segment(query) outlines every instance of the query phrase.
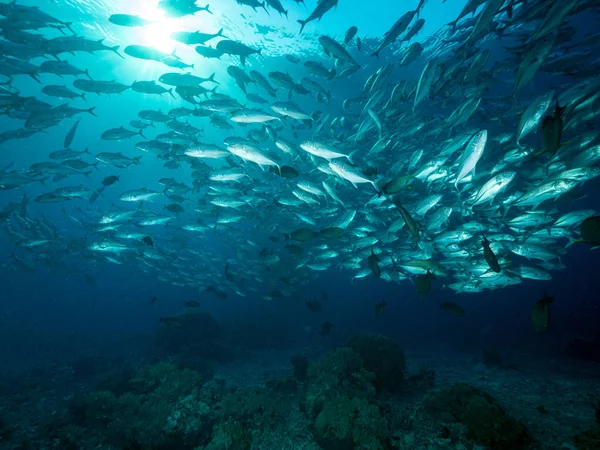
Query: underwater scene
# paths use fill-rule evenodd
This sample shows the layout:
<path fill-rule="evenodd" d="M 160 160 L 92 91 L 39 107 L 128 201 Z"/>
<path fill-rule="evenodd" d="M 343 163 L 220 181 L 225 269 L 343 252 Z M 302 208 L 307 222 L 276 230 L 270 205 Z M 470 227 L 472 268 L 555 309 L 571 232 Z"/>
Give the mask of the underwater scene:
<path fill-rule="evenodd" d="M 600 250 L 600 140 L 600 1 L 593 0 L 0 0 L 0 450 L 600 450 Z"/>

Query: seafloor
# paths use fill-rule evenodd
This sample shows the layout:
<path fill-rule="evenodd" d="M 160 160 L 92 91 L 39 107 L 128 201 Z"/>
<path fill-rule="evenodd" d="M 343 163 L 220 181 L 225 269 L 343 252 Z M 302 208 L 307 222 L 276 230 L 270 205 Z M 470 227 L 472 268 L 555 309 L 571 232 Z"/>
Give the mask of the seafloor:
<path fill-rule="evenodd" d="M 450 348 L 414 348 L 402 351 L 396 342 L 380 335 L 364 333 L 353 337 L 342 346 L 333 347 L 322 344 L 314 349 L 228 349 L 227 341 L 217 329 L 191 338 L 184 326 L 171 330 L 164 327 L 154 347 L 143 357 L 88 356 L 0 378 L 0 449 L 145 449 L 240 450 L 249 449 L 284 450 L 487 449 L 564 449 L 587 450 L 600 449 L 600 363 L 563 356 L 554 358 L 516 351 L 459 352 Z"/>

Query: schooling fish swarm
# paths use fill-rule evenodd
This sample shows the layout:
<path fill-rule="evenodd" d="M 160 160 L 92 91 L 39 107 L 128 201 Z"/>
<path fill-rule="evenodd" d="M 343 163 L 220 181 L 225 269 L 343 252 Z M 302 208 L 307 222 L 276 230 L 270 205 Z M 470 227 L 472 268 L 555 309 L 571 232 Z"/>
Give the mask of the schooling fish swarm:
<path fill-rule="evenodd" d="M 380 40 L 360 39 L 351 23 L 345 36 L 314 36 L 323 53 L 319 61 L 291 53 L 276 61 L 280 70 L 266 72 L 270 56 L 261 56 L 262 50 L 227 37 L 229 30 L 177 30 L 170 38 L 183 45 L 194 46 L 198 57 L 194 64 L 148 46 L 133 44 L 121 48 L 74 34 L 74 25 L 17 2 L 1 4 L 0 111 L 21 126 L 0 132 L 0 143 L 29 138 L 74 117 L 62 150 L 47 149 L 47 157 L 19 170 L 11 164 L 0 170 L 0 190 L 23 189 L 41 183 L 49 190 L 34 199 L 40 203 L 68 202 L 64 215 L 86 235 L 80 240 L 65 235 L 47 219 L 28 216 L 27 197 L 0 210 L 0 217 L 15 244 L 36 256 L 13 256 L 17 265 L 30 269 L 36 260 L 58 265 L 66 253 L 90 260 L 132 265 L 175 285 L 194 286 L 225 299 L 230 292 L 244 297 L 252 292 L 271 298 L 286 296 L 327 270 L 344 269 L 355 279 L 373 275 L 397 283 L 414 276 L 419 295 L 425 296 L 437 280 L 456 292 L 478 292 L 521 283 L 524 279 L 547 280 L 563 266 L 561 258 L 570 244 L 579 240 L 579 227 L 585 223 L 584 242 L 598 246 L 600 233 L 595 211 L 569 207 L 585 194 L 581 186 L 600 175 L 600 142 L 597 129 L 600 100 L 599 61 L 590 57 L 600 49 L 600 34 L 581 37 L 573 24 L 583 16 L 600 12 L 595 0 L 469 0 L 457 19 L 423 41 L 415 41 L 426 22 L 420 15 L 427 0 L 421 0 L 416 9 L 404 13 Z M 114 95 L 130 90 L 141 95 L 169 96 L 182 104 L 167 112 L 141 108 L 137 117 L 128 117 L 121 126 L 96 133 L 101 140 L 136 140 L 127 153 L 94 150 L 94 142 L 87 142 L 85 151 L 73 151 L 71 144 L 96 115 L 94 106 L 82 109 L 63 103 L 54 105 L 39 98 L 94 100 L 89 94 Z M 100 80 L 62 57 L 103 51 L 162 64 L 167 68 L 157 80 Z M 170 176 L 144 177 L 144 186 L 117 193 L 118 186 L 151 155 L 164 163 L 164 168 L 191 179 L 191 186 Z M 208 22 L 213 11 L 190 0 L 161 0 L 157 5 L 172 19 L 200 13 Z M 334 14 L 338 0 L 322 0 L 301 24 L 299 31 L 308 30 L 326 14 Z M 289 14 L 280 0 L 237 0 L 241 12 L 246 8 Z M 12 83 L 24 75 L 40 83 L 40 74 L 54 74 L 56 80 L 37 91 L 19 92 Z M 107 17 L 111 27 L 145 27 L 153 22 L 137 16 L 117 14 Z M 94 175 L 102 173 L 102 183 L 54 187 L 54 183 Z M 335 86 L 347 80 L 363 86 L 358 95 L 336 96 Z M 221 59 L 221 71 L 203 75 L 199 63 L 208 58 Z M 101 196 L 114 204 L 100 209 L 85 209 L 82 201 L 94 202 Z M 218 87 L 235 82 L 236 96 L 219 94 Z M 216 129 L 220 139 L 206 139 L 203 131 L 207 126 Z M 207 248 L 217 235 L 223 248 L 217 253 Z M 449 302 L 441 306 L 458 315 L 463 309 Z"/>

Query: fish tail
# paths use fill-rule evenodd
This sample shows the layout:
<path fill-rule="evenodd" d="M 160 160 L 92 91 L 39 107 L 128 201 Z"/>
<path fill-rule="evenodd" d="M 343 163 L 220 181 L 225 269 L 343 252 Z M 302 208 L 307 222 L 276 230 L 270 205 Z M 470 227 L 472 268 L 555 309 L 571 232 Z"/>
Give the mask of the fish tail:
<path fill-rule="evenodd" d="M 138 156 L 133 158 L 134 164 L 139 165 L 141 165 L 141 158 L 144 156 L 142 155 Z"/>
<path fill-rule="evenodd" d="M 174 100 L 175 98 L 175 97 L 172 91 L 173 91 L 173 88 L 169 89 L 167 91 L 171 96 Z"/>
<path fill-rule="evenodd" d="M 118 52 L 120 46 L 118 44 L 117 46 L 111 47 L 110 50 L 118 55 L 120 58 L 125 59 L 120 53 L 119 50 Z"/>
<path fill-rule="evenodd" d="M 302 20 L 297 20 L 297 22 L 301 24 L 301 28 L 299 32 L 299 34 L 301 34 L 303 30 L 307 23 L 306 21 Z"/>
<path fill-rule="evenodd" d="M 210 11 L 209 6 L 211 5 L 207 4 L 206 7 L 202 8 L 202 9 L 211 14 L 214 14 L 212 13 L 214 12 Z"/>
<path fill-rule="evenodd" d="M 94 106 L 90 108 L 85 111 L 87 112 L 96 117 L 97 117 L 97 116 L 94 111 L 96 107 Z"/>
<path fill-rule="evenodd" d="M 63 24 L 65 28 L 66 27 L 69 31 L 75 35 L 75 33 L 71 27 L 73 24 L 73 22 L 67 22 L 63 23 Z"/>
<path fill-rule="evenodd" d="M 85 94 L 86 93 L 82 93 L 80 96 L 83 100 L 87 102 L 87 100 Z"/>
<path fill-rule="evenodd" d="M 143 133 L 143 129 L 140 129 L 138 134 L 143 138 L 146 139 L 145 135 Z"/>
<path fill-rule="evenodd" d="M 92 80 L 91 75 L 90 77 L 89 71 L 90 70 L 86 69 L 82 72 L 91 80 Z"/>

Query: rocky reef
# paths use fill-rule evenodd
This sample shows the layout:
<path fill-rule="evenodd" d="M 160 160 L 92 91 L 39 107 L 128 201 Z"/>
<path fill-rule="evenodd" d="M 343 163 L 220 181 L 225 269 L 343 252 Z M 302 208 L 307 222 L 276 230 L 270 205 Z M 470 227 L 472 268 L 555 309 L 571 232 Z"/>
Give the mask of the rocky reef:
<path fill-rule="evenodd" d="M 540 386 L 540 395 L 527 411 L 521 410 L 525 397 L 504 395 L 502 386 L 509 380 L 524 382 L 517 371 L 509 372 L 477 362 L 478 366 L 457 365 L 453 379 L 424 364 L 415 364 L 421 369 L 408 373 L 404 352 L 398 343 L 382 335 L 364 333 L 351 337 L 344 345 L 319 354 L 272 351 L 250 355 L 244 360 L 215 362 L 217 377 L 182 363 L 180 351 L 171 359 L 157 360 L 155 356 L 138 364 L 83 360 L 54 376 L 41 372 L 21 379 L 20 384 L 1 384 L 0 448 L 14 450 L 42 449 L 47 450 L 117 449 L 128 450 L 293 450 L 446 450 L 546 450 L 562 448 L 593 450 L 600 448 L 600 404 L 594 403 L 595 410 L 588 409 L 586 417 L 595 415 L 595 424 L 579 421 L 575 431 L 565 433 L 554 423 L 560 411 Z M 550 445 L 558 437 L 564 440 L 558 448 Z M 41 405 L 39 411 L 32 415 L 32 405 Z M 435 381 L 442 379 L 442 386 L 436 390 Z M 215 339 L 217 335 L 205 336 L 200 339 Z M 493 383 L 485 378 L 497 376 Z M 179 343 L 171 349 L 181 349 Z"/>
<path fill-rule="evenodd" d="M 424 407 L 427 412 L 445 426 L 446 430 L 450 430 L 452 425 L 459 424 L 465 427 L 465 436 L 477 444 L 496 450 L 520 450 L 529 448 L 532 440 L 526 427 L 508 414 L 492 396 L 482 390 L 467 384 L 458 383 L 446 387 L 430 394 L 424 399 Z"/>

